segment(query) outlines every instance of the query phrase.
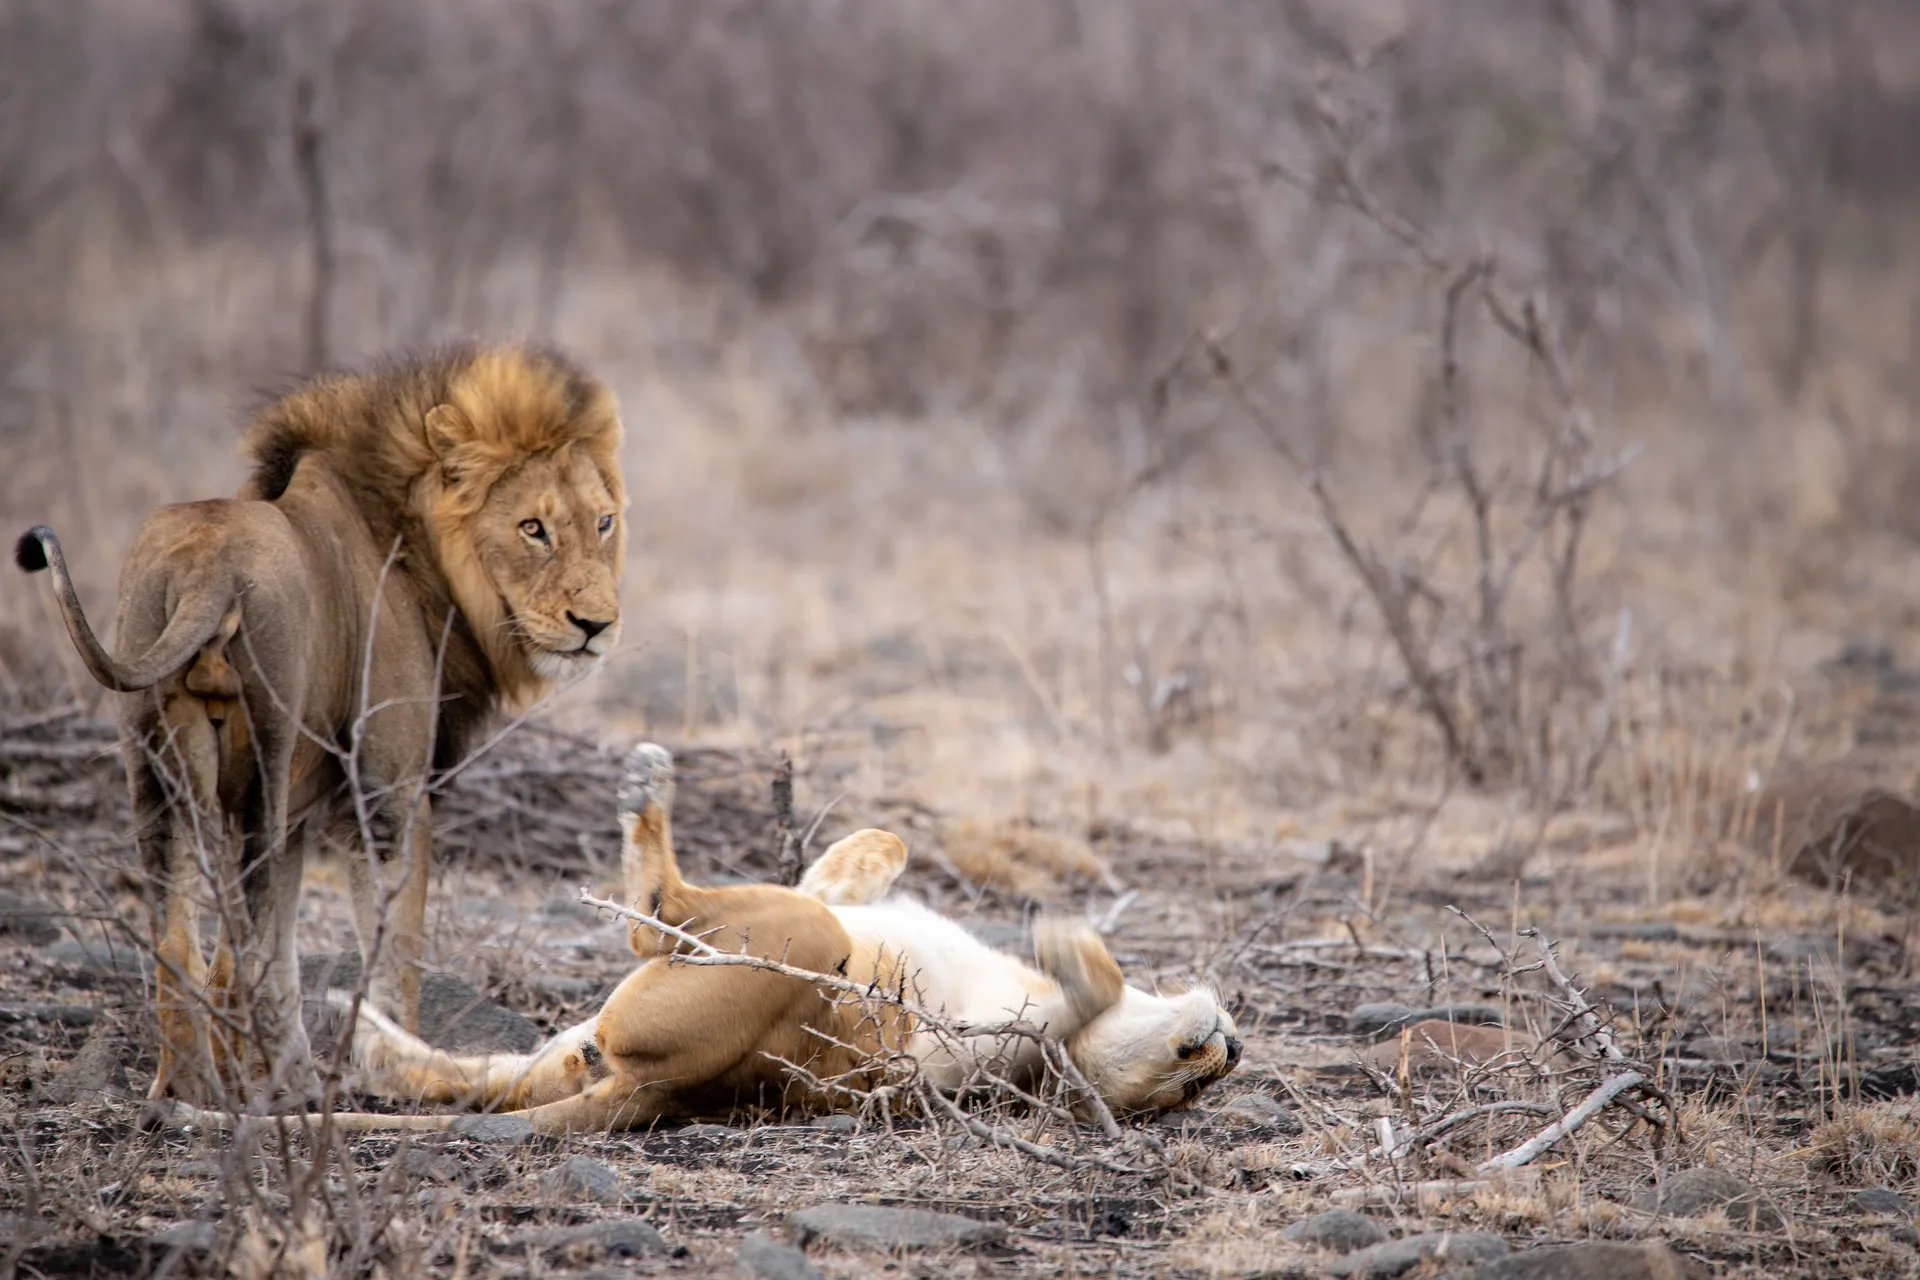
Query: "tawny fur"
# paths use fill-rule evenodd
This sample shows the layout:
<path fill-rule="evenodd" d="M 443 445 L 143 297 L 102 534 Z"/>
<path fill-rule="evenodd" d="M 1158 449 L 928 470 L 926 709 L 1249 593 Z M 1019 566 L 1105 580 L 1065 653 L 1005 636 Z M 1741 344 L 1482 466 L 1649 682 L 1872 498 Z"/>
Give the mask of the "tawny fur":
<path fill-rule="evenodd" d="M 432 769 L 460 760 L 497 704 L 525 705 L 559 681 L 588 672 L 617 640 L 625 497 L 618 462 L 621 428 L 612 393 L 564 357 L 538 348 L 461 346 L 361 373 L 318 377 L 260 409 L 246 436 L 255 471 L 236 497 L 163 507 L 145 521 L 122 572 L 115 657 L 104 650 L 84 616 L 53 531 L 38 526 L 21 539 L 15 556 L 28 571 L 50 567 L 68 630 L 94 678 L 120 694 L 121 737 L 152 911 L 162 1049 L 152 1095 L 207 1099 L 226 1085 L 256 1082 L 272 1062 L 292 1088 L 306 1088 L 312 1074 L 301 1020 L 293 933 L 306 835 L 373 837 L 375 858 L 349 858 L 362 949 L 374 956 L 371 991 L 409 1027 L 418 1021 L 418 972 L 431 837 L 424 783 Z M 207 894 L 218 911 L 222 943 L 210 968 L 200 949 L 199 918 Z M 393 910 L 382 929 L 378 906 L 389 892 Z M 259 1026 L 264 1044 L 239 1033 Z"/>
<path fill-rule="evenodd" d="M 1066 1044 L 1069 1054 L 1112 1109 L 1125 1115 L 1183 1105 L 1238 1063 L 1233 1021 L 1205 990 L 1164 998 L 1129 987 L 1095 931 L 1083 924 L 1042 921 L 1036 929 L 1037 970 L 991 948 L 919 904 L 885 896 L 907 862 L 906 846 L 891 833 L 866 829 L 837 842 L 809 870 L 796 891 L 766 885 L 695 889 L 681 879 L 671 842 L 672 763 L 663 749 L 644 744 L 631 753 L 621 799 L 625 893 L 634 906 L 728 950 L 746 949 L 816 973 L 837 973 L 878 991 L 900 995 L 957 1030 L 1019 1020 Z M 541 1133 L 630 1127 L 669 1117 L 726 1116 L 746 1106 L 780 1110 L 833 1108 L 849 1099 L 800 1085 L 777 1059 L 803 1064 L 816 1076 L 866 1078 L 875 1051 L 911 1054 L 937 1088 L 964 1088 L 983 1068 L 1025 1084 L 1043 1069 L 1038 1045 L 1026 1038 L 947 1037 L 896 1004 L 864 1007 L 794 978 L 732 966 L 697 967 L 669 962 L 675 944 L 650 926 L 630 923 L 629 946 L 645 959 L 592 1018 L 561 1032 L 534 1053 L 456 1056 L 433 1048 L 363 1003 L 351 1050 L 374 1092 L 407 1100 L 524 1112 Z M 346 1129 L 445 1129 L 457 1116 L 346 1113 L 333 1120 Z"/>

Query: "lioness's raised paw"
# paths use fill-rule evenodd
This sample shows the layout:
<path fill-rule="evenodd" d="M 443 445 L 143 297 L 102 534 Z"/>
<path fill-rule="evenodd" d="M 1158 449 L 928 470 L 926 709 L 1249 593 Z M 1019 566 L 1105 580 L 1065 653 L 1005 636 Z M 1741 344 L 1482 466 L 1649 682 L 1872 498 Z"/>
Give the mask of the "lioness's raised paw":
<path fill-rule="evenodd" d="M 624 778 L 618 795 L 619 808 L 622 815 L 639 816 L 645 814 L 649 806 L 658 805 L 664 811 L 670 811 L 674 794 L 675 774 L 671 752 L 656 743 L 642 742 L 633 747 L 626 757 Z"/>
<path fill-rule="evenodd" d="M 1123 976 L 1100 934 L 1086 922 L 1045 918 L 1035 922 L 1034 945 L 1037 966 L 1058 983 L 1081 1025 L 1120 1002 L 1125 986 Z"/>
<path fill-rule="evenodd" d="M 905 843 L 894 833 L 872 828 L 851 833 L 829 847 L 807 871 L 797 887 L 799 891 L 831 905 L 871 903 L 882 897 L 904 869 L 908 855 Z"/>

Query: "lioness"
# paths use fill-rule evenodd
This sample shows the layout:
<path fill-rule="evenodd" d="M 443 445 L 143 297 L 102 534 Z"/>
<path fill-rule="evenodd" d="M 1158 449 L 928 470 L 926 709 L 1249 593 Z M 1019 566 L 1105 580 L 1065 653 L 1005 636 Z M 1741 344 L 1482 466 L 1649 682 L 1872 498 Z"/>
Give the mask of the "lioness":
<path fill-rule="evenodd" d="M 349 859 L 357 932 L 372 963 L 369 989 L 408 1026 L 417 1025 L 420 959 L 431 842 L 427 777 L 461 760 L 498 704 L 520 705 L 594 667 L 617 639 L 626 496 L 617 456 L 622 430 L 612 392 L 568 359 L 544 348 L 455 346 L 424 357 L 309 381 L 256 412 L 245 440 L 254 473 L 234 498 L 162 507 L 143 524 L 121 576 L 115 657 L 103 648 L 84 617 L 54 532 L 41 525 L 20 538 L 15 558 L 28 573 L 50 567 L 67 628 L 89 672 L 119 698 L 121 742 L 148 885 L 162 1044 L 151 1096 L 207 1100 L 225 1085 L 261 1083 L 304 1092 L 314 1080 L 300 1009 L 294 928 L 306 834 L 363 837 L 372 849 Z M 211 967 L 201 953 L 200 914 L 210 889 L 220 936 Z"/>
<path fill-rule="evenodd" d="M 955 924 L 904 898 L 878 901 L 905 866 L 906 847 L 892 834 L 868 829 L 839 841 L 812 867 L 798 891 L 766 885 L 696 889 L 681 880 L 671 842 L 672 764 L 664 749 L 644 743 L 630 754 L 621 797 L 625 893 L 640 909 L 726 950 L 745 950 L 818 974 L 838 974 L 877 990 L 898 993 L 958 1028 L 1024 1020 L 1058 1041 L 1115 1112 L 1136 1113 L 1183 1105 L 1235 1066 L 1241 1053 L 1232 1020 L 1205 990 L 1167 999 L 1127 986 L 1100 938 L 1088 927 L 1044 922 L 1035 934 L 1039 971 L 986 946 Z M 911 1053 L 936 1087 L 958 1088 L 982 1065 L 1024 1084 L 1041 1066 L 1033 1040 L 958 1039 L 935 1033 L 898 1004 L 866 1009 L 795 977 L 736 966 L 695 967 L 670 960 L 676 944 L 641 922 L 632 922 L 629 945 L 647 960 L 614 991 L 596 1016 L 561 1032 L 534 1053 L 456 1057 L 425 1044 L 363 1003 L 353 1035 L 353 1055 L 374 1091 L 394 1097 L 522 1112 L 544 1133 L 640 1127 L 662 1118 L 720 1116 L 749 1105 L 784 1111 L 831 1108 L 846 1098 L 789 1071 L 785 1063 L 803 1066 L 814 1079 L 860 1079 L 880 1052 Z M 345 1130 L 449 1128 L 458 1116 L 345 1113 L 332 1117 Z"/>

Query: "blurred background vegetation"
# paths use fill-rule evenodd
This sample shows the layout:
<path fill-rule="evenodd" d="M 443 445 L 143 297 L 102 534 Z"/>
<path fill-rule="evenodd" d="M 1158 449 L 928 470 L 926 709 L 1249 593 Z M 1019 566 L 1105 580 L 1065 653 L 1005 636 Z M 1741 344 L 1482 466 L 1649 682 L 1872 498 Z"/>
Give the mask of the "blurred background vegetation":
<path fill-rule="evenodd" d="M 248 397 L 309 369 L 460 334 L 552 337 L 600 368 L 624 396 L 635 497 L 628 650 L 568 714 L 712 737 L 848 739 L 870 755 L 871 780 L 1034 813 L 1141 803 L 1178 821 L 1263 831 L 1274 804 L 1458 773 L 1429 696 L 1460 697 L 1461 733 L 1497 710 L 1528 743 L 1486 781 L 1636 804 L 1651 713 L 1680 681 L 1714 683 L 1715 724 L 1774 743 L 1779 690 L 1850 641 L 1892 671 L 1913 623 L 1920 331 L 1920 9 L 1899 0 L 765 0 L 629 4 L 600 0 L 0 0 L 0 510 L 61 529 L 98 617 L 136 522 L 155 503 L 229 491 Z M 1574 411 L 1593 452 L 1624 467 L 1582 505 L 1575 593 L 1527 560 L 1542 509 L 1536 461 Z M 1504 710 L 1455 687 L 1489 663 L 1472 490 L 1452 461 L 1469 440 L 1495 541 L 1524 554 L 1498 644 L 1552 682 L 1511 681 Z M 0 673 L 17 683 L 62 670 L 64 642 L 24 582 L 0 594 Z M 1443 344 L 1450 291 L 1468 265 L 1544 318 L 1554 369 L 1473 312 Z M 1428 669 L 1425 684 L 1382 616 L 1397 591 Z M 1330 484 L 1363 557 L 1345 556 L 1310 486 Z"/>

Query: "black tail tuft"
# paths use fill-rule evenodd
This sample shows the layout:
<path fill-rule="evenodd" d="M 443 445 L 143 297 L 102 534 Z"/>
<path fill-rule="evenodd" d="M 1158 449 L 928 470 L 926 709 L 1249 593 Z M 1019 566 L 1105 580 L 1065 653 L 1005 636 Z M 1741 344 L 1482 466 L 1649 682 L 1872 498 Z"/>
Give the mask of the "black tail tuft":
<path fill-rule="evenodd" d="M 44 526 L 36 526 L 20 536 L 15 547 L 14 558 L 18 566 L 27 573 L 43 571 L 50 566 L 42 536 L 51 537 L 51 531 Z"/>

